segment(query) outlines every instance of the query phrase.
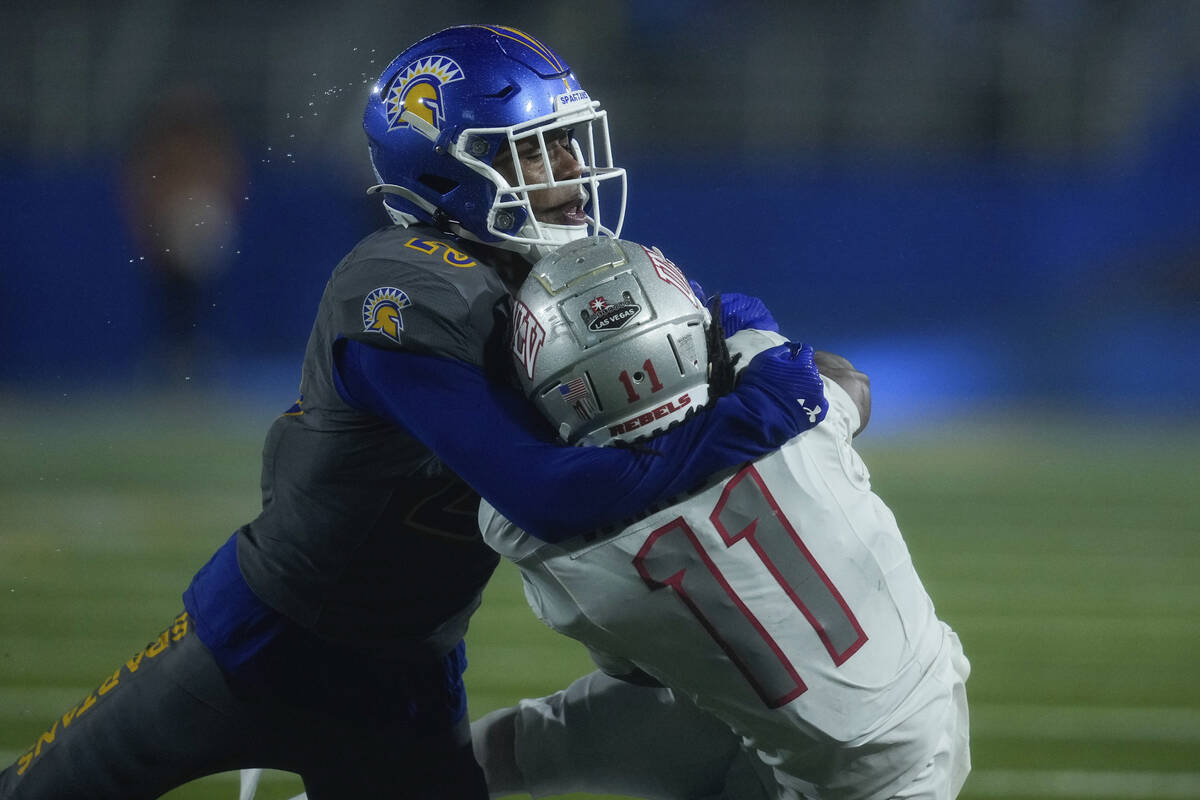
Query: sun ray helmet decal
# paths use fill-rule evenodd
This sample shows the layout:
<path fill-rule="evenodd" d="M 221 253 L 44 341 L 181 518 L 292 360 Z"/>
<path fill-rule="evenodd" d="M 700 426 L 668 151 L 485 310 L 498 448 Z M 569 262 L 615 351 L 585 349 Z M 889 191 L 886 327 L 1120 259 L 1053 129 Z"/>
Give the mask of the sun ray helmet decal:
<path fill-rule="evenodd" d="M 430 56 L 413 62 L 398 74 L 389 88 L 385 106 L 389 131 L 411 126 L 430 138 L 435 140 L 445 117 L 442 102 L 442 86 L 463 79 L 464 73 L 455 61 L 445 56 Z"/>

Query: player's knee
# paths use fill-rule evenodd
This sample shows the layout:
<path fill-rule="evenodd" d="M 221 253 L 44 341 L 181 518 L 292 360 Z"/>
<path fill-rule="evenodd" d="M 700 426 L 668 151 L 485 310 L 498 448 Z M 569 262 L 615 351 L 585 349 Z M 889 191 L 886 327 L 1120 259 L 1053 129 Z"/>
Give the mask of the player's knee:
<path fill-rule="evenodd" d="M 471 727 L 472 741 L 475 757 L 486 775 L 490 797 L 499 797 L 524 791 L 523 780 L 516 762 L 515 744 L 517 708 L 507 708 L 491 712 L 473 723 Z"/>

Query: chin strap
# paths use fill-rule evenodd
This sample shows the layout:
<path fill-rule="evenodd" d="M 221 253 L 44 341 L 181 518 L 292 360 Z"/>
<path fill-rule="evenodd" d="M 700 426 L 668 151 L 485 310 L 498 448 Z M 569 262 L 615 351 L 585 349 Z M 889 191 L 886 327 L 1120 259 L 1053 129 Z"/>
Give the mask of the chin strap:
<path fill-rule="evenodd" d="M 395 195 L 411 202 L 435 220 L 444 220 L 438 226 L 458 237 L 477 242 L 484 243 L 479 238 L 461 226 L 458 222 L 448 219 L 442 210 L 424 198 L 407 188 L 392 184 L 382 183 L 369 187 L 366 192 L 369 195 L 382 194 Z M 410 214 L 397 210 L 384 202 L 384 209 L 395 224 L 405 227 L 421 222 L 418 218 Z"/>
<path fill-rule="evenodd" d="M 520 231 L 520 235 L 527 238 L 538 238 L 544 241 L 529 243 L 525 245 L 531 258 L 535 261 L 545 257 L 567 243 L 585 238 L 590 235 L 586 225 L 560 225 L 541 222 L 536 223 L 536 228 L 532 221 L 527 221 Z"/>
<path fill-rule="evenodd" d="M 533 261 L 541 259 L 563 245 L 590 235 L 587 225 L 561 225 L 535 221 L 531 215 L 522 227 L 518 235 L 523 238 L 544 240 L 539 242 L 521 242 L 502 238 L 497 242 L 485 242 L 453 220 L 447 220 L 446 230 L 462 238 L 526 255 Z M 412 203 L 435 220 L 446 216 L 442 210 L 410 189 L 395 184 L 381 183 L 369 187 L 366 191 L 367 195 L 385 194 L 398 196 Z M 394 223 L 406 227 L 419 221 L 416 217 L 391 207 L 385 202 L 384 207 Z"/>
<path fill-rule="evenodd" d="M 392 184 L 382 183 L 369 187 L 366 191 L 367 195 L 382 194 L 390 194 L 404 198 L 433 217 L 441 213 L 439 209 L 427 200 L 407 188 Z M 392 209 L 384 204 L 389 213 L 398 224 L 411 224 L 417 220 L 411 216 Z M 408 218 L 402 223 L 396 217 Z"/>

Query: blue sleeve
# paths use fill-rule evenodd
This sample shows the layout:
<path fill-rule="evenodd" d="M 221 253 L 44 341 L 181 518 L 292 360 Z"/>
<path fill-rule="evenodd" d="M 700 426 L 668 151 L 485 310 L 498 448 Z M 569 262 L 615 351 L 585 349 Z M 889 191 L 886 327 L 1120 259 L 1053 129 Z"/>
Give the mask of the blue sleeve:
<path fill-rule="evenodd" d="M 604 447 L 568 447 L 560 444 L 536 410 L 514 389 L 489 382 L 478 368 L 456 360 L 407 352 L 384 350 L 345 339 L 335 358 L 335 379 L 346 402 L 402 427 L 416 437 L 506 517 L 536 538 L 554 542 L 604 526 L 618 524 L 656 502 L 695 487 L 715 472 L 759 458 L 800 432 L 787 408 L 768 397 L 756 398 L 753 387 L 725 397 L 687 423 L 651 440 L 652 451 Z"/>

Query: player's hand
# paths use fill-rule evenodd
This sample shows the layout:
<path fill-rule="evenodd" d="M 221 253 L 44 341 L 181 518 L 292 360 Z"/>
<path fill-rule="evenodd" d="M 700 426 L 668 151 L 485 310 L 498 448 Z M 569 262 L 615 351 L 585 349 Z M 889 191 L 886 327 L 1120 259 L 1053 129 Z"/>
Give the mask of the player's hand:
<path fill-rule="evenodd" d="M 806 344 L 789 342 L 763 351 L 756 355 L 739 375 L 739 387 L 746 385 L 761 389 L 788 407 L 798 423 L 801 432 L 816 426 L 825 418 L 828 408 L 824 393 L 824 385 L 815 362 L 813 348 Z"/>
<path fill-rule="evenodd" d="M 722 325 L 726 337 L 731 336 L 741 330 L 752 329 L 779 332 L 779 326 L 761 298 L 739 293 L 722 293 L 720 310 Z"/>
<path fill-rule="evenodd" d="M 724 335 L 728 337 L 743 329 L 754 329 L 778 332 L 780 327 L 765 304 L 760 298 L 736 292 L 722 293 L 709 297 L 698 282 L 689 279 L 689 285 L 702 305 L 719 314 Z M 714 309 L 714 301 L 719 299 L 719 305 Z"/>
<path fill-rule="evenodd" d="M 852 433 L 855 437 L 864 430 L 870 419 L 871 407 L 870 380 L 868 376 L 855 368 L 851 362 L 842 356 L 822 351 L 814 351 L 814 359 L 820 372 L 825 380 L 832 380 L 845 390 L 855 404 L 859 414 L 859 427 Z"/>

